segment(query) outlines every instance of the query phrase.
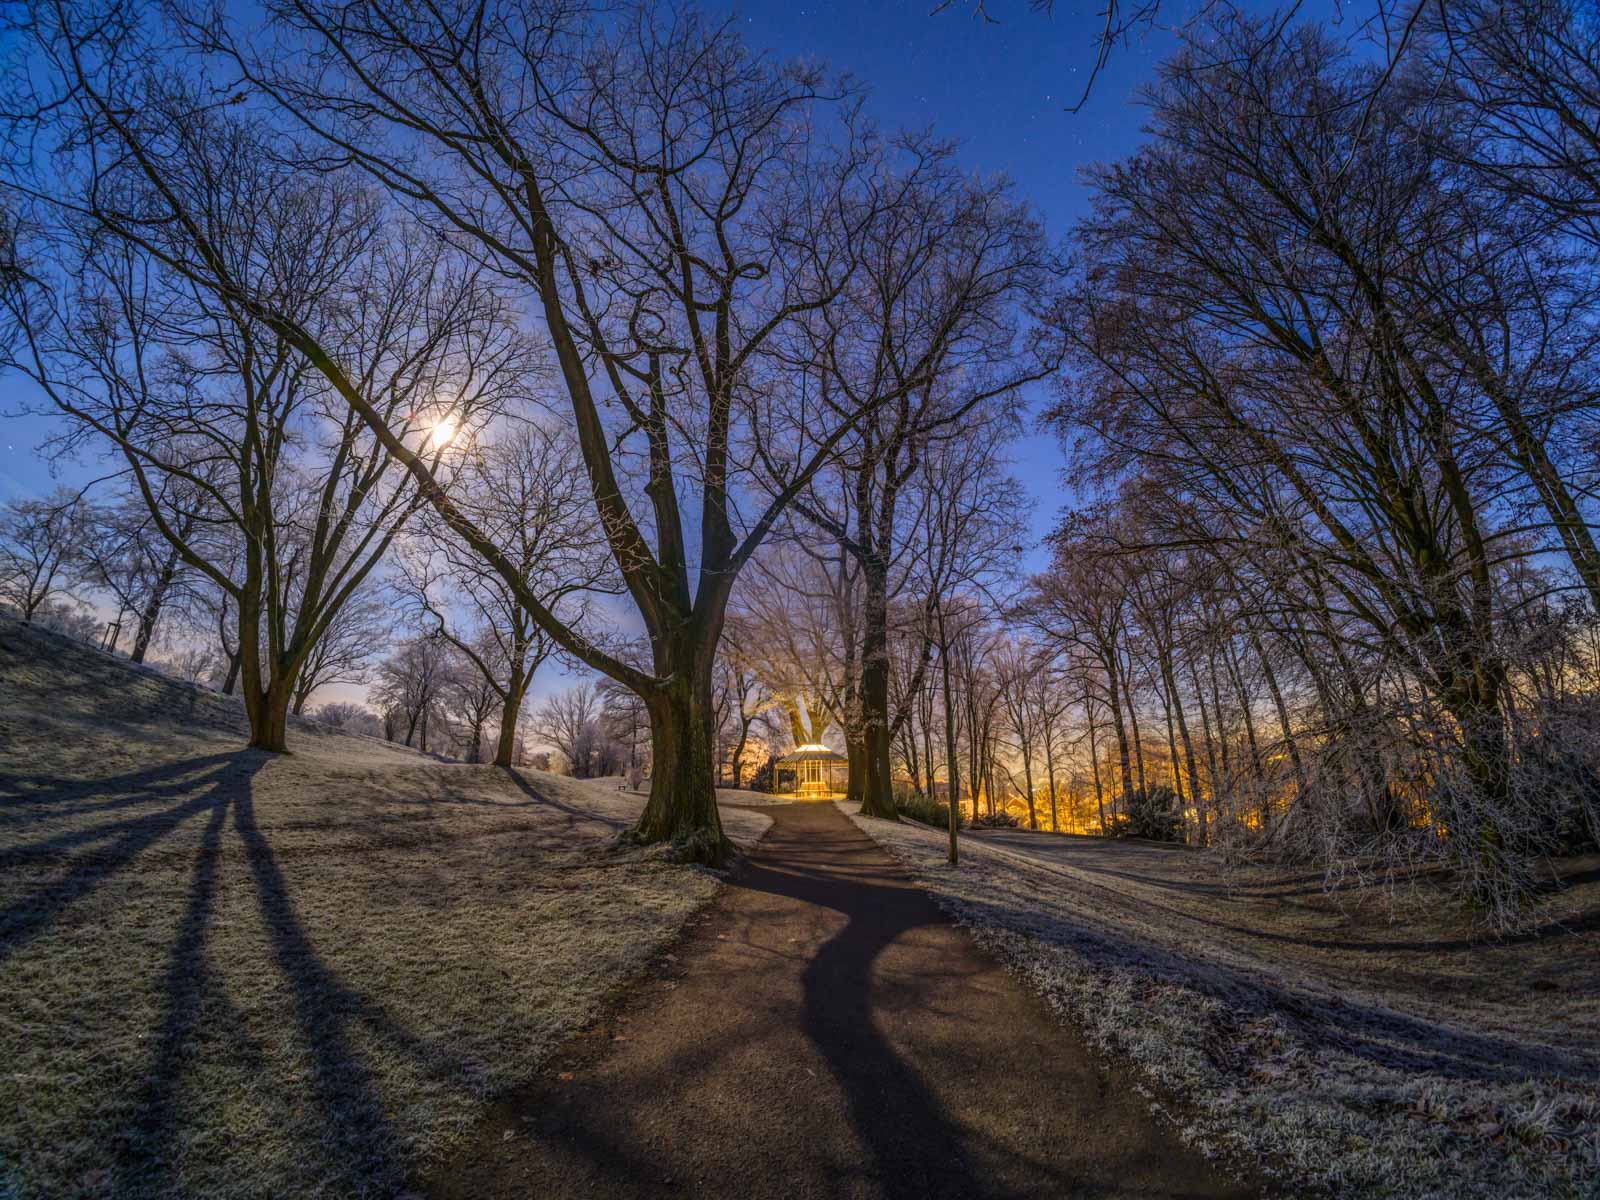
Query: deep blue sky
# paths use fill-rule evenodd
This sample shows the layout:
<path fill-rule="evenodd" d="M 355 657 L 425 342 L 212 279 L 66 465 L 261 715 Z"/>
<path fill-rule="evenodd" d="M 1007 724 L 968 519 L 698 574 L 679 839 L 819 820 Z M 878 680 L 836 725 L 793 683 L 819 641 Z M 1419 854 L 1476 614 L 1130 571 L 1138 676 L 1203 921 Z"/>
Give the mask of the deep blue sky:
<path fill-rule="evenodd" d="M 937 0 L 758 0 L 733 7 L 750 43 L 783 57 L 808 56 L 854 75 L 870 87 L 870 110 L 886 127 L 929 127 L 962 143 L 965 164 L 976 173 L 1006 173 L 1043 215 L 1052 234 L 1059 237 L 1084 210 L 1088 198 L 1076 174 L 1082 164 L 1119 158 L 1138 145 L 1144 113 L 1136 102 L 1137 89 L 1152 77 L 1154 64 L 1173 49 L 1174 37 L 1158 27 L 1117 48 L 1080 112 L 1065 111 L 1079 97 L 1095 51 L 1097 0 L 1057 0 L 1052 14 L 1039 13 L 1027 0 L 989 0 L 993 22 L 982 19 L 962 0 L 937 16 L 929 14 Z M 49 426 L 32 418 L 0 421 L 0 500 L 49 489 L 49 468 L 33 451 Z M 1033 435 L 1016 447 L 1016 471 L 1037 501 L 1033 530 L 1041 535 L 1053 524 L 1066 493 L 1057 449 L 1049 438 Z M 18 380 L 0 377 L 0 413 L 12 410 L 23 397 Z M 1332 0 L 1308 0 L 1301 15 L 1337 21 L 1341 12 Z M 1193 0 L 1166 0 L 1161 15 L 1168 24 L 1187 16 Z M 91 470 L 67 470 L 64 478 L 75 483 L 93 476 Z M 1342 23 L 1353 28 L 1355 14 L 1347 9 Z"/>

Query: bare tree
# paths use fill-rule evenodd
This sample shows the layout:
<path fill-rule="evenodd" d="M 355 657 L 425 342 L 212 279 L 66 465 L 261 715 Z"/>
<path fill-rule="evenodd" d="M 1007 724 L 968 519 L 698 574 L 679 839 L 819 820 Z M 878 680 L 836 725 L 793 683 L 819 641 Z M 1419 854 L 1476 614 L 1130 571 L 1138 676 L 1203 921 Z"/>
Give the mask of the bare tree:
<path fill-rule="evenodd" d="M 392 612 L 375 593 L 353 595 L 335 611 L 303 660 L 292 691 L 292 713 L 300 715 L 309 700 L 319 689 L 340 684 L 357 684 L 367 682 L 371 660 L 394 640 L 391 630 Z"/>
<path fill-rule="evenodd" d="M 393 716 L 396 726 L 391 732 L 394 740 L 401 740 L 409 747 L 420 733 L 420 749 L 428 750 L 429 722 L 437 710 L 441 696 L 451 679 L 451 646 L 436 636 L 423 635 L 407 639 L 396 653 L 378 665 L 369 698 Z"/>
<path fill-rule="evenodd" d="M 484 672 L 479 665 L 486 653 L 493 654 L 493 646 L 483 645 L 475 656 L 453 643 L 455 647 L 454 659 L 441 692 L 440 704 L 445 717 L 456 727 L 466 762 L 482 763 L 485 731 L 495 720 L 502 722 L 502 734 L 506 719 L 503 708 L 504 699 L 497 677 Z"/>
<path fill-rule="evenodd" d="M 1448 154 L 1471 167 L 1474 177 L 1514 200 L 1532 199 L 1592 246 L 1600 246 L 1600 31 L 1588 6 L 1574 0 L 1467 0 L 1418 6 L 1431 39 L 1426 48 L 1445 96 L 1464 110 L 1466 125 L 1443 145 Z"/>
<path fill-rule="evenodd" d="M 60 488 L 48 497 L 8 501 L 0 512 L 0 602 L 15 610 L 25 622 L 31 622 L 42 606 L 66 590 L 77 571 L 85 537 L 86 512 L 80 493 Z"/>
<path fill-rule="evenodd" d="M 431 465 L 394 438 L 392 445 L 455 531 L 502 575 L 564 652 L 639 692 L 651 714 L 654 774 L 637 837 L 677 842 L 683 856 L 715 863 L 727 852 L 714 801 L 714 721 L 710 674 L 733 581 L 778 518 L 863 416 L 862 407 L 798 386 L 777 354 L 788 330 L 837 300 L 855 269 L 861 237 L 917 183 L 928 163 L 858 122 L 854 96 L 830 87 L 816 68 L 780 68 L 746 49 L 732 30 L 687 13 L 632 11 L 600 17 L 499 1 L 467 10 L 396 11 L 387 3 L 284 0 L 267 5 L 281 38 L 264 53 L 235 41 L 218 21 L 192 27 L 200 44 L 232 54 L 244 75 L 334 150 L 406 199 L 455 245 L 526 288 L 551 343 L 596 507 L 618 570 L 651 641 L 648 671 L 619 659 L 537 601 L 498 545 L 434 487 Z M 274 327 L 309 351 L 313 340 L 298 322 L 273 312 Z M 384 437 L 364 398 L 334 373 L 337 390 Z M 760 491 L 747 519 L 738 497 Z"/>
<path fill-rule="evenodd" d="M 175 546 L 160 534 L 141 496 L 136 493 L 109 507 L 92 507 L 85 529 L 82 570 L 85 581 L 115 597 L 119 610 L 116 625 L 120 629 L 124 615 L 132 614 L 135 624 L 130 660 L 143 662 L 163 611 L 187 598 L 192 572 Z M 182 537 L 190 536 L 197 521 L 195 505 L 183 505 L 177 528 Z"/>
<path fill-rule="evenodd" d="M 844 444 L 837 468 L 818 474 L 796 509 L 858 563 L 861 583 L 861 641 L 855 690 L 861 746 L 861 812 L 894 819 L 889 749 L 908 712 L 890 713 L 889 607 L 916 551 L 914 493 L 909 521 L 901 506 L 933 441 L 969 436 L 986 422 L 992 430 L 1023 386 L 1054 371 L 1054 355 L 1026 321 L 1051 276 L 1038 223 L 1003 183 L 965 181 L 955 170 L 946 147 L 924 147 L 931 164 L 920 186 L 865 234 L 860 251 L 862 263 L 838 304 L 818 311 L 805 323 L 795 356 L 797 368 L 815 372 L 820 393 L 836 393 L 866 413 Z"/>
<path fill-rule="evenodd" d="M 1015 569 L 1020 526 L 1027 509 L 1014 481 L 1003 475 L 1005 463 L 994 440 L 980 437 L 941 443 L 923 467 L 928 498 L 920 522 L 924 584 L 940 661 L 949 803 L 948 862 L 958 863 L 959 802 L 961 773 L 958 766 L 957 707 L 952 652 L 962 638 L 971 635 L 985 621 L 985 588 L 996 577 Z M 975 816 L 980 785 L 976 769 L 968 776 Z M 969 686 L 966 707 L 973 708 Z"/>
<path fill-rule="evenodd" d="M 145 29 L 120 8 L 94 29 L 103 53 L 86 58 L 74 32 L 93 16 L 82 7 L 53 4 L 35 9 L 26 25 L 44 83 L 56 85 L 61 102 L 42 97 L 37 162 L 10 182 L 32 204 L 54 268 L 4 292 L 23 337 L 12 363 L 31 376 L 81 439 L 100 439 L 122 461 L 161 533 L 188 564 L 231 599 L 252 745 L 281 752 L 297 677 L 329 622 L 362 585 L 424 495 L 413 475 L 395 468 L 394 448 L 431 465 L 429 487 L 449 482 L 456 442 L 465 441 L 521 370 L 527 346 L 512 330 L 504 303 L 437 241 L 403 222 L 378 193 L 346 172 L 301 172 L 288 144 L 253 118 L 219 109 L 191 85 L 138 58 Z M 188 495 L 202 496 L 239 531 L 240 575 L 229 575 L 207 539 L 185 534 Z"/>
<path fill-rule="evenodd" d="M 342 732 L 377 737 L 382 735 L 382 724 L 378 716 L 365 706 L 344 702 L 332 702 L 318 707 L 312 715 L 317 722 Z"/>
<path fill-rule="evenodd" d="M 590 777 L 596 765 L 596 754 L 602 734 L 599 721 L 602 711 L 601 699 L 593 683 L 583 683 L 551 695 L 535 711 L 533 728 L 536 735 L 548 741 L 565 759 L 572 774 L 579 779 Z"/>
<path fill-rule="evenodd" d="M 585 486 L 575 468 L 579 457 L 576 445 L 566 433 L 545 423 L 516 424 L 476 447 L 459 470 L 453 486 L 454 501 L 503 551 L 525 589 L 575 629 L 588 628 L 588 604 L 594 595 L 616 592 L 615 574 Z M 499 698 L 500 721 L 494 763 L 510 767 L 523 700 L 539 669 L 557 645 L 520 600 L 519 591 L 436 517 L 424 514 L 416 537 L 402 556 L 402 577 L 407 600 L 453 644 Z"/>

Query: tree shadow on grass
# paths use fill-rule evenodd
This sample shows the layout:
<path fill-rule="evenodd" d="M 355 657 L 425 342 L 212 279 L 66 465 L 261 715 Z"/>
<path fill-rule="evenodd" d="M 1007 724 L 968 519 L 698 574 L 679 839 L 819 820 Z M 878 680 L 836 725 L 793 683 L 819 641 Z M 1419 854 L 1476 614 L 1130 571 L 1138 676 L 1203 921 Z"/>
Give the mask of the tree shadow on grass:
<path fill-rule="evenodd" d="M 252 796 L 246 790 L 234 805 L 234 830 L 243 845 L 258 904 L 277 965 L 291 986 L 295 1021 L 312 1058 L 311 1087 L 327 1125 L 321 1144 L 336 1160 L 334 1164 L 345 1179 L 382 1187 L 396 1187 L 404 1180 L 403 1145 L 384 1109 L 375 1079 L 353 1045 L 352 1026 L 367 1015 L 370 1001 L 349 987 L 322 960 L 297 915 L 290 891 L 273 849 L 257 823 Z"/>
<path fill-rule="evenodd" d="M 1219 1000 L 1238 1025 L 1274 1015 L 1301 1027 L 1310 1042 L 1331 1045 L 1343 1053 L 1385 1068 L 1431 1074 L 1450 1079 L 1513 1083 L 1537 1075 L 1593 1075 L 1575 1055 L 1561 1050 L 1442 1023 L 1355 998 L 1349 993 L 1328 995 L 1211 959 L 1178 953 L 1158 943 L 1094 922 L 1025 910 L 997 900 L 961 898 L 963 918 L 1061 947 L 1098 967 L 1130 968 Z"/>
<path fill-rule="evenodd" d="M 81 830 L 0 852 L 0 865 L 10 866 L 52 858 L 65 851 L 94 842 L 108 842 L 75 856 L 64 876 L 29 893 L 0 912 L 0 964 L 4 962 L 49 926 L 62 912 L 134 862 L 140 854 L 192 817 L 227 804 L 235 787 L 248 788 L 249 778 L 260 768 L 262 756 L 248 752 L 187 760 L 148 772 L 116 777 L 115 786 L 142 790 L 136 799 L 173 800 L 202 787 L 203 793 L 140 817 Z"/>
<path fill-rule="evenodd" d="M 535 803 L 549 807 L 583 821 L 603 824 L 620 833 L 633 828 L 631 823 L 568 805 L 538 791 L 514 768 L 504 768 L 504 772 L 509 779 Z"/>
<path fill-rule="evenodd" d="M 371 1000 L 345 985 L 320 958 L 295 909 L 277 854 L 256 819 L 252 790 L 255 776 L 274 756 L 250 750 L 189 758 L 98 780 L 67 780 L 38 775 L 21 781 L 27 803 L 49 806 L 49 817 L 102 814 L 98 824 L 0 850 L 0 865 L 63 863 L 62 875 L 0 910 L 0 963 L 46 932 L 61 915 L 119 873 L 138 868 L 140 856 L 170 837 L 194 816 L 207 818 L 197 840 L 180 843 L 196 848 L 185 900 L 161 976 L 162 1010 L 133 1108 L 136 1115 L 116 1146 L 114 1190 L 119 1194 L 181 1194 L 184 1190 L 185 1086 L 200 1053 L 230 1056 L 245 1070 L 266 1071 L 266 1055 L 243 1029 L 244 1021 L 226 994 L 209 946 L 218 909 L 222 863 L 229 854 L 228 815 L 254 890 L 273 960 L 290 986 L 295 1024 L 312 1060 L 311 1086 L 325 1136 L 308 1141 L 307 1152 L 329 1160 L 317 1172 L 357 1191 L 382 1193 L 401 1184 L 409 1164 L 381 1103 L 375 1079 L 358 1055 L 352 1034 L 357 1021 L 400 1054 L 410 1057 L 425 1075 L 466 1088 L 458 1060 L 448 1047 L 410 1034 Z M 125 819 L 115 810 L 142 803 L 154 809 Z"/>
<path fill-rule="evenodd" d="M 192 791 L 208 775 L 236 762 L 238 752 L 226 752 L 181 759 L 164 765 L 114 776 L 85 779 L 64 778 L 52 775 L 13 775 L 0 784 L 0 799 L 9 809 L 0 814 L 0 828 L 118 809 L 165 797 L 177 797 Z M 110 793 L 113 799 L 97 799 Z M 0 855 L 17 852 L 8 848 Z"/>
<path fill-rule="evenodd" d="M 264 1070 L 265 1056 L 243 1030 L 243 1020 L 220 986 L 206 946 L 216 904 L 217 876 L 224 828 L 233 797 L 229 797 L 213 809 L 200 843 L 183 918 L 179 924 L 161 987 L 166 1007 L 144 1075 L 145 1080 L 136 1109 L 137 1121 L 119 1151 L 116 1192 L 131 1194 L 152 1185 L 157 1194 L 181 1194 L 183 1190 L 179 1098 L 184 1073 L 194 1059 L 194 1040 L 204 1020 L 225 1021 L 233 1053 L 256 1071 Z"/>

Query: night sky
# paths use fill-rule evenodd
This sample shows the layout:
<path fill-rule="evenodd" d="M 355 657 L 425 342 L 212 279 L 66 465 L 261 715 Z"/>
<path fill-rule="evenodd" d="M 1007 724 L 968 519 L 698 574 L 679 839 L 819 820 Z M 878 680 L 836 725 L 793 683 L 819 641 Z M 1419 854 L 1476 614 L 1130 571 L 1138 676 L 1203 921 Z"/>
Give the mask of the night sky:
<path fill-rule="evenodd" d="M 1052 13 L 1037 12 L 1027 0 L 990 0 L 988 22 L 961 0 L 939 15 L 929 15 L 937 0 L 888 0 L 882 3 L 761 0 L 733 9 L 751 44 L 784 57 L 807 56 L 855 76 L 870 88 L 869 109 L 885 127 L 931 128 L 962 143 L 964 164 L 973 172 L 1008 174 L 1043 216 L 1051 236 L 1060 237 L 1084 210 L 1088 195 L 1077 179 L 1080 165 L 1118 158 L 1138 145 L 1144 116 L 1136 92 L 1175 43 L 1170 31 L 1156 28 L 1117 48 L 1080 112 L 1066 111 L 1080 96 L 1095 50 L 1097 4 L 1057 0 Z M 34 450 L 50 426 L 41 419 L 9 416 L 25 397 L 24 384 L 11 377 L 0 379 L 0 462 L 0 500 L 49 489 L 50 471 Z M 1059 453 L 1051 438 L 1034 434 L 1014 447 L 1015 469 L 1035 498 L 1034 532 L 1041 535 L 1053 525 L 1070 485 L 1061 478 Z M 1328 0 L 1305 4 L 1302 14 L 1339 20 L 1341 11 Z M 92 464 L 60 471 L 66 482 L 78 483 L 98 474 Z M 1191 6 L 1168 1 L 1161 13 L 1167 23 L 1182 18 Z M 1039 566 L 1043 556 L 1034 549 L 1029 566 Z M 1348 7 L 1342 15 L 1345 27 L 1354 23 Z"/>

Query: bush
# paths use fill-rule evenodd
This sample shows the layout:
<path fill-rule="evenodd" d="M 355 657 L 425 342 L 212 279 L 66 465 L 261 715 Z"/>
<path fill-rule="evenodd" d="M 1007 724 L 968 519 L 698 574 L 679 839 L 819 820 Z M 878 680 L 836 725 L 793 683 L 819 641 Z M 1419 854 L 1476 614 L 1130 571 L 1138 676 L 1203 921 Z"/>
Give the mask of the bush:
<path fill-rule="evenodd" d="M 979 817 L 972 823 L 974 828 L 990 829 L 1011 828 L 1018 828 L 1020 824 L 1019 820 L 1007 810 L 999 810 Z"/>
<path fill-rule="evenodd" d="M 1114 816 L 1107 823 L 1107 835 L 1118 837 L 1138 837 L 1156 841 L 1179 842 L 1184 841 L 1184 819 L 1175 793 L 1170 786 L 1158 785 L 1130 794 L 1127 813 Z"/>
<path fill-rule="evenodd" d="M 745 789 L 753 792 L 770 793 L 775 792 L 775 766 L 777 761 L 775 756 L 769 756 L 767 760 L 753 773 Z"/>
<path fill-rule="evenodd" d="M 896 801 L 897 812 L 902 816 L 939 829 L 948 829 L 950 818 L 949 805 L 921 795 L 913 795 Z M 958 828 L 961 821 L 958 814 Z"/>

